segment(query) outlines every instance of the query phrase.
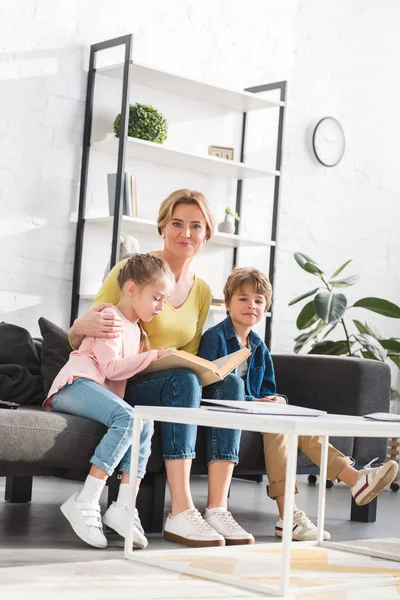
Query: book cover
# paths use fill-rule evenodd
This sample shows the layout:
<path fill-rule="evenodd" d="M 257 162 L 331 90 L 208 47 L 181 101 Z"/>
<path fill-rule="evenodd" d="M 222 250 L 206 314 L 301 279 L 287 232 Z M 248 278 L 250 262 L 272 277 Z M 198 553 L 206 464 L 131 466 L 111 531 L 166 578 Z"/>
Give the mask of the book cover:
<path fill-rule="evenodd" d="M 287 404 L 281 404 L 272 402 L 240 401 L 203 399 L 201 403 L 202 408 L 209 410 L 235 412 L 240 412 L 250 414 L 259 414 L 275 416 L 303 416 L 307 417 L 325 415 L 326 411 L 314 409 Z"/>
<path fill-rule="evenodd" d="M 187 368 L 193 371 L 199 378 L 203 387 L 221 381 L 233 370 L 251 354 L 249 348 L 243 348 L 238 351 L 220 358 L 215 361 L 209 361 L 187 352 L 178 350 L 171 354 L 155 360 L 146 369 L 141 372 L 141 375 L 159 371 L 177 368 Z"/>
<path fill-rule="evenodd" d="M 126 216 L 132 216 L 132 197 L 130 175 L 129 173 L 125 173 L 123 179 L 124 184 L 123 188 L 122 214 Z M 110 217 L 114 215 L 115 200 L 116 190 L 116 181 L 117 173 L 107 174 L 108 198 L 109 200 L 109 211 Z"/>

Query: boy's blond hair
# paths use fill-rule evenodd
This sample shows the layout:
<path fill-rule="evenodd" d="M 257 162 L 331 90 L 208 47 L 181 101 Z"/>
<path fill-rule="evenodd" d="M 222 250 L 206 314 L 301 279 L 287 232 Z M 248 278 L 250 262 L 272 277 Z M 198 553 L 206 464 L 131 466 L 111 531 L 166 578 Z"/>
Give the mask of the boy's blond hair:
<path fill-rule="evenodd" d="M 268 277 L 264 273 L 257 269 L 252 267 L 246 267 L 244 268 L 235 268 L 229 276 L 226 282 L 223 290 L 225 303 L 226 305 L 230 304 L 232 296 L 245 285 L 249 285 L 254 289 L 255 293 L 262 295 L 266 301 L 266 310 L 270 309 L 272 298 L 272 287 Z"/>

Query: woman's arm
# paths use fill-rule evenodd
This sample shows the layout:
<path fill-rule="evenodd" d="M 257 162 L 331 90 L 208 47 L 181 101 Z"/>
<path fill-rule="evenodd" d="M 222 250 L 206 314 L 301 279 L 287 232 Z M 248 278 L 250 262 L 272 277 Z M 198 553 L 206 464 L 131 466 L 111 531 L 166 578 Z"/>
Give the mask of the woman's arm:
<path fill-rule="evenodd" d="M 121 329 L 121 321 L 118 315 L 111 311 L 107 311 L 106 309 L 113 306 L 111 303 L 103 303 L 93 307 L 81 317 L 76 319 L 69 331 L 69 341 L 73 349 L 78 349 L 84 337 L 115 338 L 120 335 Z"/>

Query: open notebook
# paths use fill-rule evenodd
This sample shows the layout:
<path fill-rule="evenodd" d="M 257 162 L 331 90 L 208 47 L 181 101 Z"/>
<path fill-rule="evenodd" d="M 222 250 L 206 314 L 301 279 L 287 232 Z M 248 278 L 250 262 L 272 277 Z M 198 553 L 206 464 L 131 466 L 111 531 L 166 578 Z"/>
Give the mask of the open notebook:
<path fill-rule="evenodd" d="M 157 359 L 150 364 L 140 375 L 176 368 L 187 368 L 193 371 L 200 379 L 202 386 L 206 386 L 221 381 L 232 371 L 250 355 L 250 351 L 247 347 L 213 361 L 209 361 L 184 351 L 178 350 L 167 356 Z"/>
<path fill-rule="evenodd" d="M 288 404 L 279 404 L 271 402 L 241 401 L 219 400 L 209 400 L 205 399 L 201 401 L 201 407 L 208 410 L 235 412 L 240 412 L 250 414 L 259 414 L 275 416 L 318 416 L 326 414 L 326 411 L 317 410 L 304 407 L 300 407 Z"/>

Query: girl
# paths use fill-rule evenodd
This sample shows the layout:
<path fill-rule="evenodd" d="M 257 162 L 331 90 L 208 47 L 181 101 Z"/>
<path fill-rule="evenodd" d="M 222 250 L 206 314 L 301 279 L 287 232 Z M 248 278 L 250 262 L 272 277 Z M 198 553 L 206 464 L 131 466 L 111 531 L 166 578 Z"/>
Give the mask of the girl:
<path fill-rule="evenodd" d="M 61 506 L 61 510 L 78 536 L 88 544 L 100 548 L 108 546 L 103 531 L 99 500 L 107 479 L 117 467 L 123 473 L 117 501 L 110 506 L 103 517 L 103 523 L 125 538 L 128 521 L 128 506 L 130 458 L 134 411 L 123 399 L 127 380 L 143 370 L 155 359 L 171 352 L 171 350 L 149 350 L 148 340 L 140 321 L 148 322 L 162 310 L 172 285 L 172 276 L 168 264 L 160 258 L 147 254 L 138 254 L 128 260 L 120 270 L 117 278 L 120 291 L 120 301 L 111 309 L 122 325 L 118 335 L 112 339 L 85 337 L 77 351 L 72 352 L 68 362 L 56 377 L 45 402 L 45 409 L 88 418 L 104 424 L 109 429 L 95 450 L 88 476 L 81 491 L 76 493 Z M 137 514 L 134 529 L 134 546 L 144 548 L 148 545 Z M 139 476 L 143 478 L 150 450 L 148 442 L 140 447 Z"/>

